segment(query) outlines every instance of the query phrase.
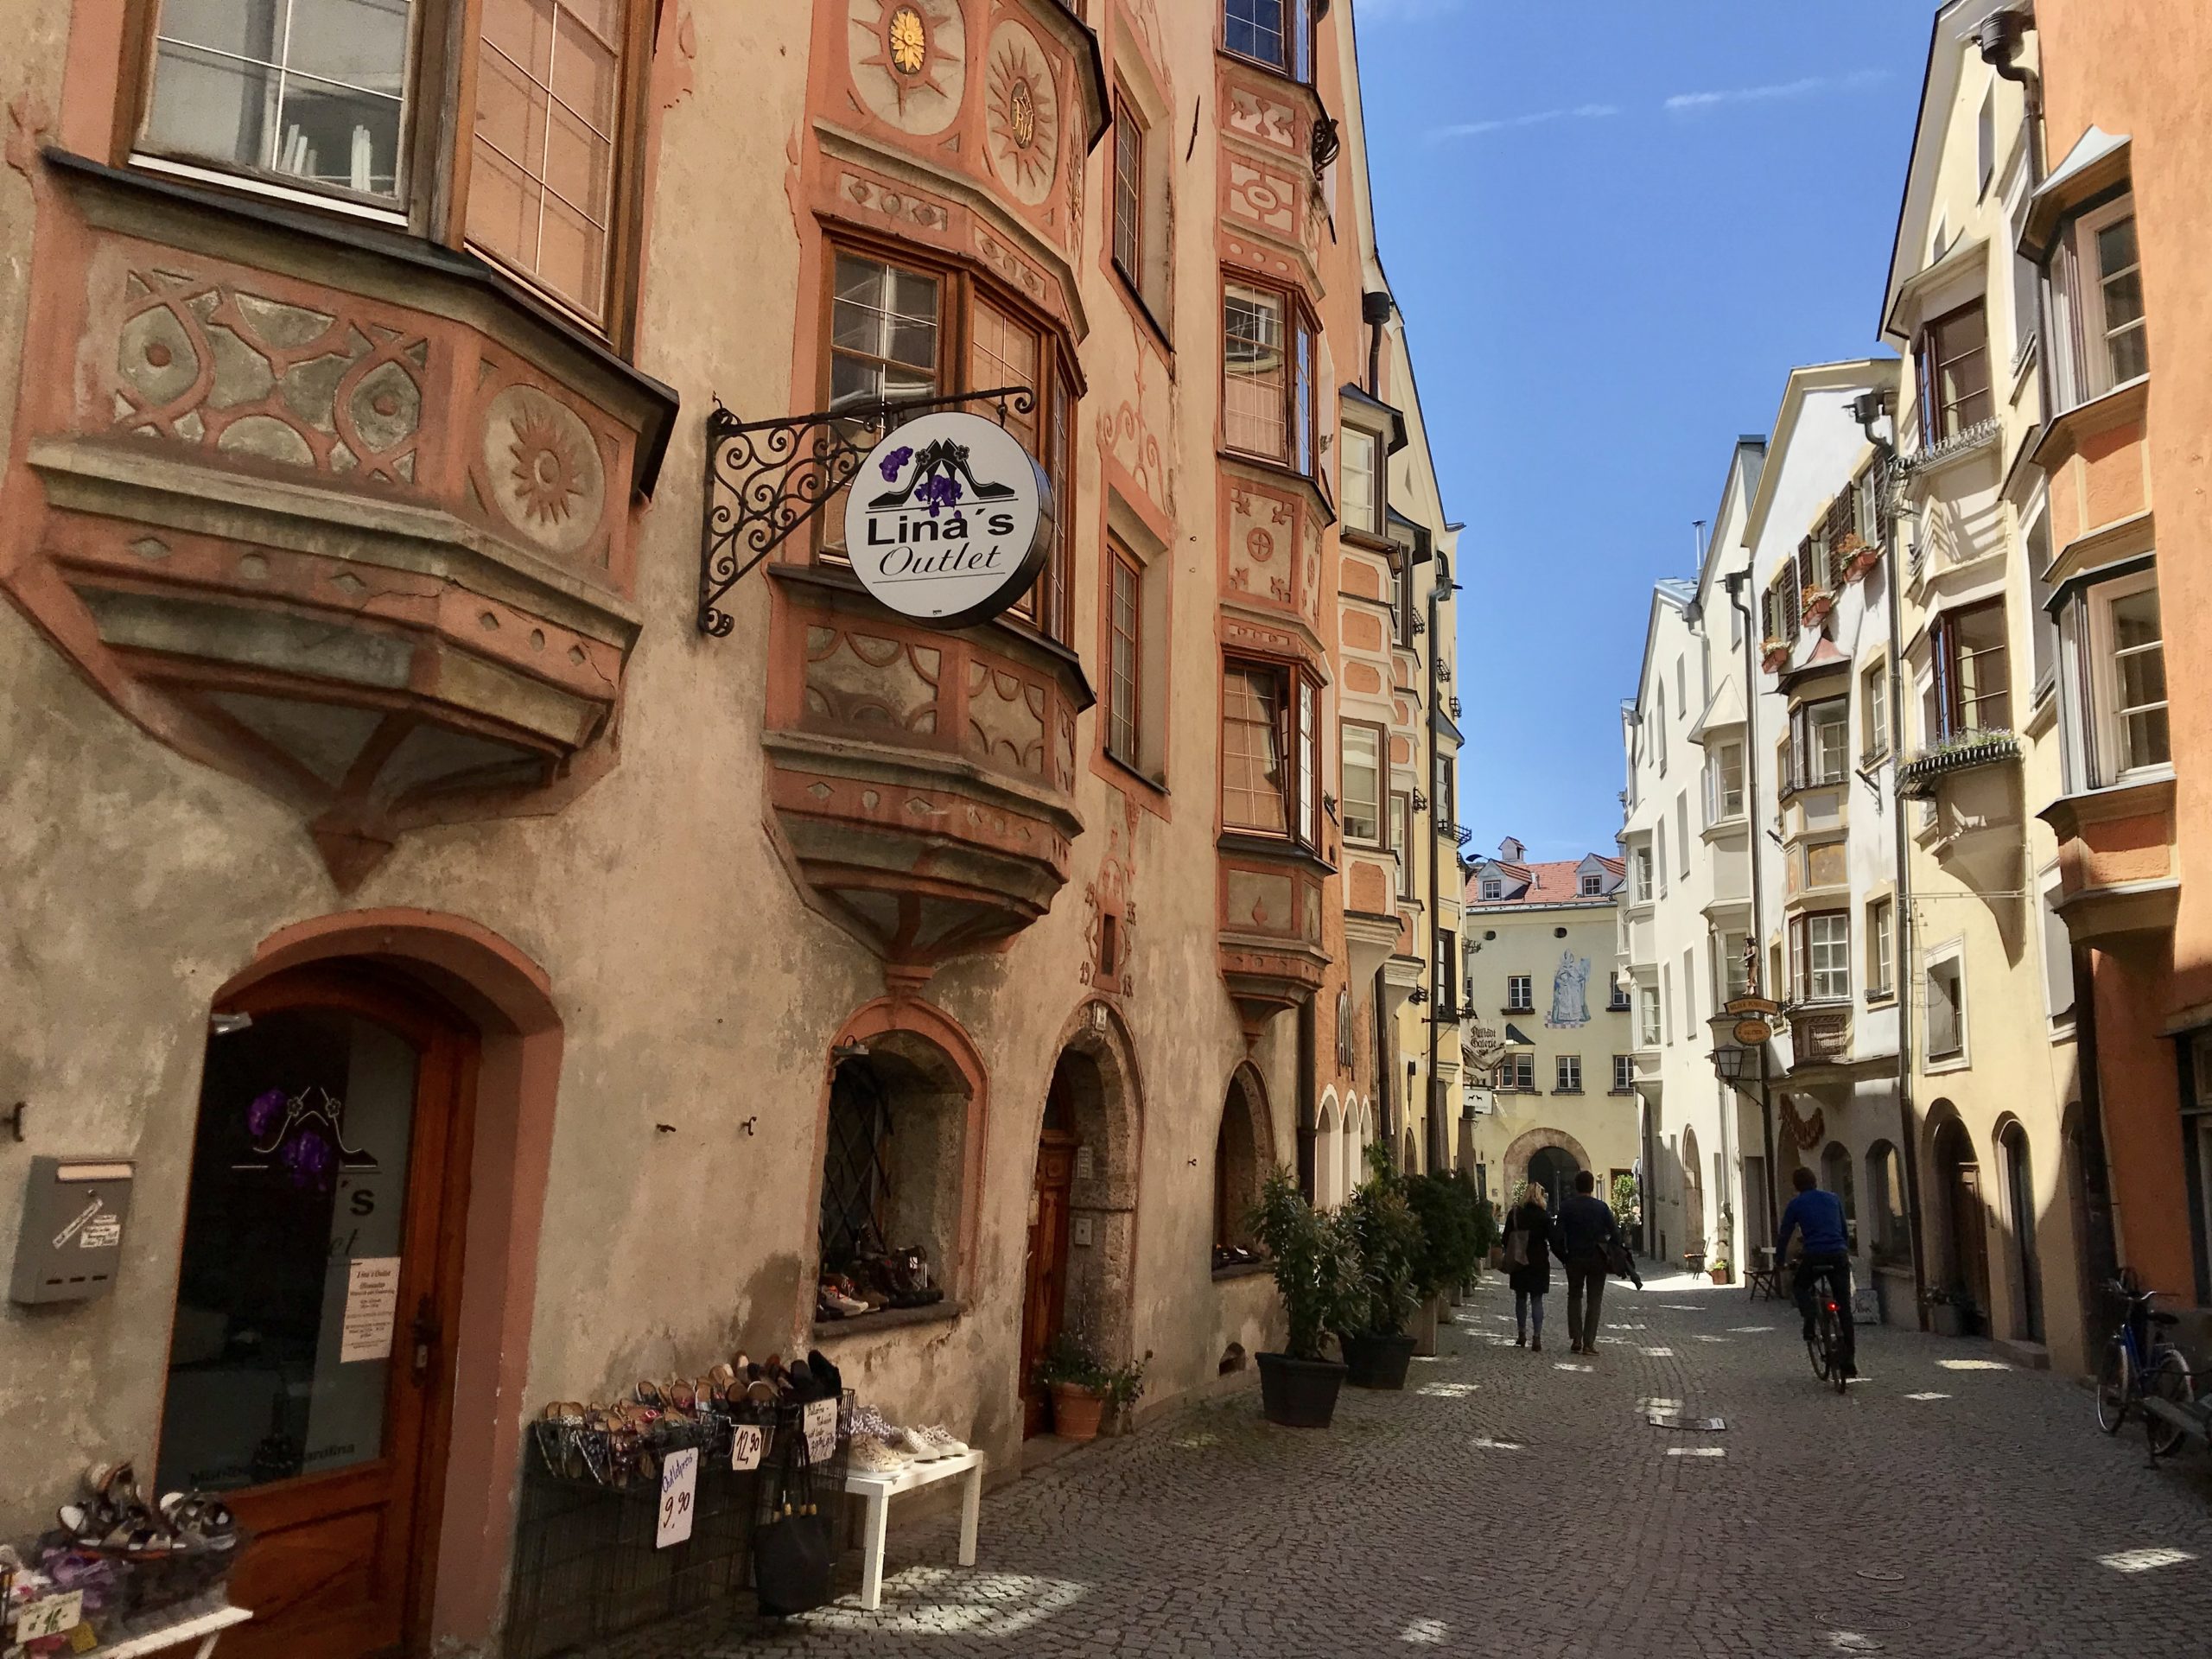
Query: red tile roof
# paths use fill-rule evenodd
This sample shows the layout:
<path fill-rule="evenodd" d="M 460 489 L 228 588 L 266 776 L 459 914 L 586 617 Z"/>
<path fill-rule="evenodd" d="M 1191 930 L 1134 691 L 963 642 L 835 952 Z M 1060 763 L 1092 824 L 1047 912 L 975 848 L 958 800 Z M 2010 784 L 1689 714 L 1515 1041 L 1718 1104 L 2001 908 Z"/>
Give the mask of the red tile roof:
<path fill-rule="evenodd" d="M 1611 902 L 1611 893 L 1594 899 L 1580 894 L 1579 876 L 1584 859 L 1510 865 L 1497 860 L 1477 865 L 1476 885 L 1465 901 L 1466 910 L 1539 906 L 1579 902 L 1584 903 Z M 1525 879 L 1529 885 L 1518 895 L 1488 900 L 1479 897 L 1481 873 L 1490 869 L 1504 875 L 1510 882 Z M 1598 861 L 1616 878 L 1625 872 L 1622 861 L 1600 856 Z"/>

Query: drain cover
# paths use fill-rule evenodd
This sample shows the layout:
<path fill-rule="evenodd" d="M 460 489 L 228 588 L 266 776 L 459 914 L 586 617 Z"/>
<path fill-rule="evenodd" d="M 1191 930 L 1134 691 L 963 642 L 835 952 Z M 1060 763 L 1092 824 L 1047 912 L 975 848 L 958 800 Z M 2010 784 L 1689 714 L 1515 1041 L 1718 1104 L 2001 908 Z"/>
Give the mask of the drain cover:
<path fill-rule="evenodd" d="M 1647 1421 L 1651 1427 L 1701 1432 L 1719 1432 L 1726 1428 L 1726 1420 L 1715 1417 L 1690 1417 L 1680 1412 L 1655 1410 L 1648 1414 Z"/>

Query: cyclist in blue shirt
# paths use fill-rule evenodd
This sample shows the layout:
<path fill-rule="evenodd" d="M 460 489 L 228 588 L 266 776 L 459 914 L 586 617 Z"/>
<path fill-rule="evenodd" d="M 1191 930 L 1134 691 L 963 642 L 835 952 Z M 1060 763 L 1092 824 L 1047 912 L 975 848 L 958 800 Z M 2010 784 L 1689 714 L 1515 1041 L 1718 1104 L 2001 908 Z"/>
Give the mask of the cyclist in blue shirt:
<path fill-rule="evenodd" d="M 1775 1261 L 1784 1261 L 1794 1234 L 1802 1240 L 1802 1250 L 1795 1277 L 1795 1296 L 1803 1320 L 1803 1338 L 1809 1343 L 1815 1338 L 1813 1291 L 1823 1273 L 1830 1278 L 1839 1309 L 1843 1363 L 1847 1375 L 1855 1375 L 1855 1327 L 1851 1311 L 1851 1272 L 1848 1239 L 1842 1203 L 1835 1194 L 1819 1189 L 1812 1171 L 1801 1166 L 1792 1174 L 1796 1193 L 1781 1215 Z"/>

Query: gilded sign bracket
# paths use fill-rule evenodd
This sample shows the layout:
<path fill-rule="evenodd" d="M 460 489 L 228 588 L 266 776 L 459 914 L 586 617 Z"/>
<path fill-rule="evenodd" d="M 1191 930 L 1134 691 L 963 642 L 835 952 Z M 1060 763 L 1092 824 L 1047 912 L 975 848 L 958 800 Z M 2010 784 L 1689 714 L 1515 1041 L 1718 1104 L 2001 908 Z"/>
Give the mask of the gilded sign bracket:
<path fill-rule="evenodd" d="M 1036 407 L 1032 388 L 1008 386 L 925 398 L 855 400 L 831 410 L 751 423 L 741 422 L 718 401 L 706 420 L 707 505 L 702 523 L 698 631 L 713 638 L 727 637 L 735 620 L 721 604 L 731 589 L 796 531 L 811 521 L 855 476 L 876 442 L 890 428 L 916 415 L 976 404 L 995 404 L 1002 425 L 1010 411 L 1028 414 Z"/>

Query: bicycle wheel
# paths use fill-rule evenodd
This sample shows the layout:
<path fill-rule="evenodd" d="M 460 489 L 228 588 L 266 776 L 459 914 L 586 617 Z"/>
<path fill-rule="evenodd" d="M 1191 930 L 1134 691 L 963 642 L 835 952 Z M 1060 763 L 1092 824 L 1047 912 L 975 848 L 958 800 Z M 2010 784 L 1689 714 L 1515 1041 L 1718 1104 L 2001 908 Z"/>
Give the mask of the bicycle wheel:
<path fill-rule="evenodd" d="M 2157 1351 L 2145 1379 L 2145 1395 L 2183 1408 L 2194 1404 L 2193 1376 L 2180 1351 L 2168 1345 Z M 2184 1430 L 2147 1411 L 2145 1414 L 2151 1453 L 2155 1457 L 2168 1456 L 2177 1451 L 2185 1437 Z"/>
<path fill-rule="evenodd" d="M 1806 1340 L 1808 1357 L 1815 1377 L 1824 1382 L 1827 1380 L 1829 1370 L 1829 1348 L 1823 1326 L 1824 1318 L 1816 1318 L 1813 1336 Z"/>
<path fill-rule="evenodd" d="M 1848 1379 L 1842 1360 L 1842 1334 L 1837 1313 L 1824 1309 L 1820 1319 L 1818 1332 L 1827 1361 L 1825 1376 L 1838 1394 L 1847 1392 Z"/>
<path fill-rule="evenodd" d="M 2101 1428 L 2108 1434 L 2116 1433 L 2126 1418 L 2132 1401 L 2133 1380 L 2129 1356 L 2125 1344 L 2116 1336 L 2108 1344 L 2099 1370 L 2095 1393 L 2096 1420 Z"/>

